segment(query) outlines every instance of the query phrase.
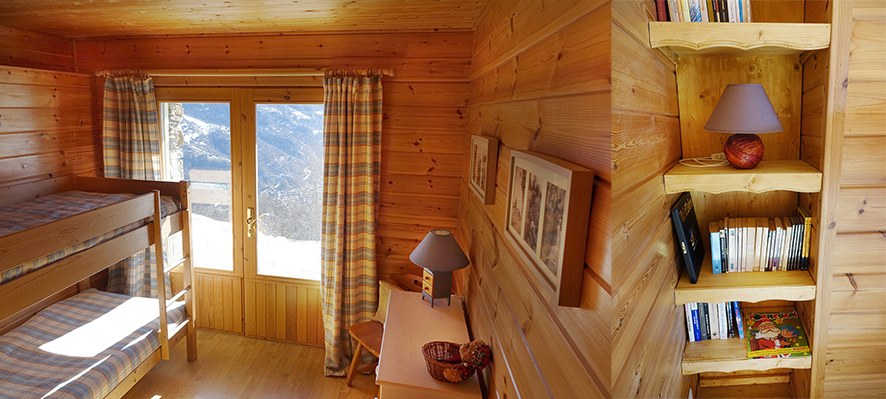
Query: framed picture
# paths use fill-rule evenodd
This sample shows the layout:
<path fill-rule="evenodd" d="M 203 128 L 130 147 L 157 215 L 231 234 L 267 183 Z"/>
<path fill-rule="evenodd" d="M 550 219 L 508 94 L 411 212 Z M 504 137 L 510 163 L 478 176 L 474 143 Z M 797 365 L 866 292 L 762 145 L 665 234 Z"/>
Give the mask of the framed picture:
<path fill-rule="evenodd" d="M 470 186 L 474 192 L 484 204 L 493 204 L 494 200 L 498 150 L 498 139 L 483 136 L 473 135 L 471 143 L 470 166 Z"/>
<path fill-rule="evenodd" d="M 508 196 L 505 235 L 523 257 L 540 283 L 555 298 L 560 306 L 578 306 L 580 301 L 582 274 L 586 247 L 593 186 L 593 171 L 547 155 L 528 152 L 512 151 L 510 157 Z"/>

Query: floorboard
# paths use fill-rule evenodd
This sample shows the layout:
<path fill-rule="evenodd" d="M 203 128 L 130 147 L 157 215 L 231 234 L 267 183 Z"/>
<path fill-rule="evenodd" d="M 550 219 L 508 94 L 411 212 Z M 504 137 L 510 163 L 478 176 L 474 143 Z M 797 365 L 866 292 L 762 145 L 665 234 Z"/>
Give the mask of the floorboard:
<path fill-rule="evenodd" d="M 183 341 L 173 349 L 169 360 L 160 362 L 125 395 L 124 399 L 258 398 L 264 399 L 289 398 L 371 399 L 378 395 L 378 389 L 374 382 L 375 375 L 356 375 L 351 387 L 346 387 L 345 378 L 333 377 L 324 377 L 322 368 L 324 356 L 323 348 L 251 338 L 241 336 L 208 331 L 198 331 L 198 359 L 194 362 L 187 362 L 186 346 Z"/>
<path fill-rule="evenodd" d="M 747 398 L 770 399 L 787 399 L 792 397 L 789 383 L 778 383 L 774 384 L 739 385 L 735 386 L 705 387 L 701 388 L 698 393 L 697 398 L 701 399 L 714 398 Z"/>

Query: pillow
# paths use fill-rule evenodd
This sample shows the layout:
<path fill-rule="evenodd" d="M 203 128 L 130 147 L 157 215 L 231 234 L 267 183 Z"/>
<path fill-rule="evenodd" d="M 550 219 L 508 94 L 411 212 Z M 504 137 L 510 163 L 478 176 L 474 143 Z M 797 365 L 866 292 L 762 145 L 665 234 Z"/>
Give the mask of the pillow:
<path fill-rule="evenodd" d="M 403 291 L 397 284 L 384 280 L 379 280 L 379 294 L 378 307 L 376 312 L 372 319 L 384 324 L 391 291 Z"/>

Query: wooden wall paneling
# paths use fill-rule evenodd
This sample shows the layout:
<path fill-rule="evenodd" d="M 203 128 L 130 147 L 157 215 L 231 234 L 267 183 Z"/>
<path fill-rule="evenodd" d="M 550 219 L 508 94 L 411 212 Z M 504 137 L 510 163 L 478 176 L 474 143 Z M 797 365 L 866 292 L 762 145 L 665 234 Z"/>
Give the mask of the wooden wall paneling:
<path fill-rule="evenodd" d="M 313 284 L 266 281 L 246 279 L 245 288 L 246 311 L 245 316 L 246 336 L 318 346 L 323 344 L 323 328 L 321 319 L 320 298 L 320 289 Z"/>
<path fill-rule="evenodd" d="M 74 42 L 70 39 L 23 29 L 0 25 L 0 64 L 12 66 L 70 72 L 77 72 L 75 57 Z"/>
<path fill-rule="evenodd" d="M 101 69 L 105 66 L 124 63 L 132 68 L 159 69 L 310 68 L 314 67 L 395 68 L 397 79 L 406 78 L 398 68 L 413 58 L 423 59 L 417 65 L 426 67 L 415 71 L 415 75 L 409 77 L 421 81 L 420 77 L 448 77 L 452 79 L 466 81 L 465 76 L 455 71 L 433 68 L 431 59 L 457 59 L 463 62 L 469 57 L 474 36 L 469 32 L 456 33 L 303 34 L 299 35 L 222 36 L 78 41 L 78 61 L 82 71 Z"/>
<path fill-rule="evenodd" d="M 196 304 L 198 317 L 196 323 L 198 327 L 208 329 L 232 333 L 242 334 L 242 314 L 239 278 L 234 278 L 207 274 L 197 273 L 195 277 L 196 281 Z"/>
<path fill-rule="evenodd" d="M 875 186 L 873 187 L 844 187 L 840 189 L 837 207 L 837 227 L 838 234 L 852 232 L 870 232 L 873 228 L 886 226 L 886 186 Z"/>
<path fill-rule="evenodd" d="M 550 3 L 539 0 L 532 0 L 515 4 L 505 0 L 493 0 L 475 24 L 476 39 L 474 49 L 472 78 L 485 73 L 489 69 L 500 65 L 503 60 L 514 58 L 515 54 L 558 32 L 565 26 L 599 8 L 609 6 L 606 0 L 575 0 Z"/>
<path fill-rule="evenodd" d="M 848 79 L 849 59 L 849 48 L 851 41 L 851 2 L 829 2 L 826 13 L 832 25 L 831 40 L 827 72 L 827 94 L 825 126 L 823 137 L 822 166 L 823 177 L 820 197 L 820 207 L 817 213 L 819 221 L 816 240 L 815 269 L 810 268 L 818 287 L 818 292 L 826 295 L 818 295 L 815 301 L 815 309 L 812 317 L 814 334 L 811 338 L 813 362 L 810 372 L 808 395 L 815 397 L 827 396 L 822 383 L 827 374 L 826 365 L 826 357 L 828 341 L 828 326 L 839 321 L 830 312 L 830 299 L 832 268 L 836 238 L 836 208 L 841 177 L 847 92 L 844 82 Z"/>
<path fill-rule="evenodd" d="M 843 148 L 844 154 L 851 155 L 843 157 L 840 179 L 841 186 L 866 186 L 871 185 L 886 186 L 886 159 L 883 155 L 886 148 L 886 135 L 881 136 L 847 137 L 843 140 Z"/>

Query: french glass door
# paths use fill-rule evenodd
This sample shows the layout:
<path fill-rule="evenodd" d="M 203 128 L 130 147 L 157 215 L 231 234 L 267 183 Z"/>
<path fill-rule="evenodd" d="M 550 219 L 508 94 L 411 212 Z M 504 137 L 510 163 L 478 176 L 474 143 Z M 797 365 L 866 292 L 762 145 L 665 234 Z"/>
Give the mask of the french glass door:
<path fill-rule="evenodd" d="M 322 325 L 319 320 L 320 241 L 323 167 L 322 126 L 322 88 L 205 88 L 173 87 L 157 89 L 163 135 L 164 180 L 191 180 L 194 262 L 196 269 L 198 327 L 269 338 L 316 344 L 322 343 Z"/>

